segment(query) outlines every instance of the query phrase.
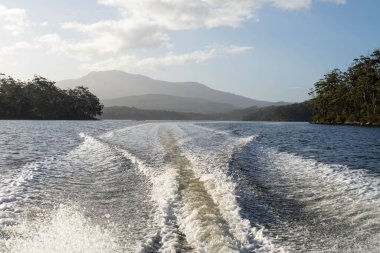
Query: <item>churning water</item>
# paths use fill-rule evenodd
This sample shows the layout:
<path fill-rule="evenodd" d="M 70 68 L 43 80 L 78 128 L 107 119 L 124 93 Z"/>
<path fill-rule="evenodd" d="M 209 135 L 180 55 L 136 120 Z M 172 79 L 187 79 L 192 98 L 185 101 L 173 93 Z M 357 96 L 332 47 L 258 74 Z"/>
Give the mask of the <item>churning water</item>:
<path fill-rule="evenodd" d="M 320 126 L 303 123 L 149 122 L 116 121 L 78 122 L 62 121 L 0 121 L 0 252 L 188 252 L 380 252 L 380 128 L 367 128 L 343 126 Z"/>

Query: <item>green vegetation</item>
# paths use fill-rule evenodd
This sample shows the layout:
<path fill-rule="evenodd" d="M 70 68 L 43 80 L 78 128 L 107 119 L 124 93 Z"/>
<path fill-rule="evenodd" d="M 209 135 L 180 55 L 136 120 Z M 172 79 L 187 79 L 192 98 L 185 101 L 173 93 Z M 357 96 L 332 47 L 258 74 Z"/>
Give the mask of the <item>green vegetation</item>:
<path fill-rule="evenodd" d="M 206 114 L 192 113 L 179 112 L 171 111 L 155 110 L 151 110 L 139 109 L 134 107 L 118 106 L 114 106 L 112 107 L 105 107 L 101 119 L 136 120 L 202 120 L 211 119 Z"/>
<path fill-rule="evenodd" d="M 75 120 L 94 119 L 97 115 L 101 115 L 103 107 L 98 98 L 90 92 L 87 88 L 80 86 L 74 89 L 63 90 L 55 86 L 55 83 L 42 77 L 36 76 L 31 80 L 25 82 L 4 76 L 0 80 L 0 119 L 46 119 L 53 120 L 64 119 Z"/>
<path fill-rule="evenodd" d="M 310 121 L 312 114 L 312 108 L 308 102 L 301 103 L 296 103 L 288 105 L 280 106 L 273 106 L 261 108 L 252 111 L 247 114 L 243 119 L 253 121 L 286 121 L 301 122 Z"/>
<path fill-rule="evenodd" d="M 264 108 L 253 107 L 222 113 L 207 114 L 157 110 L 146 110 L 129 107 L 113 107 L 105 108 L 103 119 L 165 120 L 235 120 L 258 121 L 309 121 L 322 124 L 345 124 L 380 125 L 380 50 L 376 50 L 370 55 L 355 59 L 351 66 L 344 72 L 336 68 L 324 76 L 324 78 L 317 82 L 309 94 L 313 96 L 311 100 L 300 103 L 278 106 L 262 107 Z M 98 98 L 86 88 L 82 86 L 72 89 L 64 90 L 56 87 L 54 82 L 38 76 L 31 80 L 24 82 L 0 74 L 0 119 L 93 119 L 98 115 L 102 114 L 103 107 Z"/>
<path fill-rule="evenodd" d="M 293 104 L 282 106 L 272 106 L 263 108 L 253 107 L 233 111 L 226 113 L 205 114 L 197 113 L 190 113 L 170 111 L 154 110 L 147 110 L 121 106 L 109 107 L 104 107 L 104 112 L 101 118 L 104 119 L 118 119 L 141 120 L 220 120 L 239 121 L 243 120 L 248 121 L 296 121 L 305 122 L 309 120 L 312 115 L 310 105 L 306 103 L 301 103 L 297 104 Z"/>
<path fill-rule="evenodd" d="M 323 79 L 316 83 L 314 88 L 310 93 L 314 98 L 312 99 L 313 111 L 312 123 L 331 124 L 349 124 L 372 125 L 380 125 L 380 50 L 376 50 L 369 56 L 362 56 L 354 61 L 347 71 L 342 73 L 338 68 L 325 75 Z"/>

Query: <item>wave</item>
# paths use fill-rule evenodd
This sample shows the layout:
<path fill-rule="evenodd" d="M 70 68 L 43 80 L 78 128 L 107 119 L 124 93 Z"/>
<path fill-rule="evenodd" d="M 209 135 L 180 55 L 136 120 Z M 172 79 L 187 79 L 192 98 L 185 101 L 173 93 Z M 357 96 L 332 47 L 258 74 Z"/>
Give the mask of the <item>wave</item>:
<path fill-rule="evenodd" d="M 181 246 L 178 241 L 179 232 L 176 223 L 177 218 L 175 214 L 177 206 L 178 199 L 176 178 L 178 173 L 170 168 L 162 168 L 160 169 L 151 167 L 125 149 L 119 148 L 119 151 L 128 159 L 152 182 L 150 198 L 156 203 L 155 221 L 160 227 L 160 231 L 155 235 L 148 238 L 140 243 L 138 252 L 149 252 L 152 248 L 157 250 L 160 249 L 165 253 L 165 250 L 172 251 L 176 251 Z"/>
<path fill-rule="evenodd" d="M 284 250 L 274 248 L 269 239 L 264 236 L 260 227 L 252 227 L 248 220 L 242 219 L 239 214 L 239 208 L 235 200 L 234 185 L 229 179 L 225 172 L 216 170 L 211 173 L 204 173 L 196 169 L 197 163 L 193 163 L 192 156 L 182 147 L 176 146 L 194 138 L 179 135 L 180 130 L 176 124 L 161 124 L 160 127 L 144 127 L 124 132 L 106 139 L 114 142 L 115 138 L 125 140 L 126 143 L 117 142 L 118 150 L 138 168 L 152 182 L 151 199 L 157 204 L 156 221 L 161 227 L 158 233 L 140 245 L 140 252 L 148 252 L 153 249 L 163 251 L 168 250 L 174 251 L 184 249 L 191 251 L 249 252 L 253 250 L 258 251 L 280 252 Z M 239 149 L 253 141 L 258 136 L 250 136 L 245 138 L 227 137 L 233 149 Z M 154 156 L 163 156 L 163 161 L 157 158 L 153 164 L 151 160 L 146 160 L 145 152 Z M 129 144 L 129 136 L 134 136 L 133 145 Z M 147 136 L 147 143 L 141 138 L 135 137 Z"/>
<path fill-rule="evenodd" d="M 210 128 L 200 125 L 193 123 L 195 124 L 191 124 L 192 128 L 195 128 L 196 129 L 205 131 L 210 132 L 214 134 L 230 136 L 230 133 L 229 133 L 225 131 L 221 131 L 216 129 Z"/>
<path fill-rule="evenodd" d="M 345 166 L 337 164 L 326 164 L 318 162 L 313 159 L 305 158 L 295 155 L 283 152 L 277 152 L 272 149 L 266 150 L 267 156 L 273 164 L 273 166 L 282 177 L 292 181 L 292 185 L 288 186 L 292 188 L 292 193 L 297 196 L 300 200 L 308 203 L 311 210 L 323 212 L 325 210 L 342 220 L 351 217 L 351 221 L 357 219 L 366 212 L 370 216 L 377 214 L 380 207 L 380 178 L 364 170 L 353 170 Z M 339 203 L 336 202 L 339 198 Z"/>
<path fill-rule="evenodd" d="M 0 225 L 1 231 L 0 249 L 9 252 L 36 252 L 43 247 L 48 252 L 92 251 L 113 252 L 283 252 L 290 251 L 375 252 L 380 248 L 378 231 L 380 203 L 380 178 L 363 170 L 353 170 L 345 166 L 319 163 L 315 160 L 280 151 L 262 145 L 258 139 L 259 135 L 239 136 L 233 132 L 223 131 L 188 123 L 144 123 L 111 131 L 96 137 L 85 133 L 80 134 L 83 142 L 64 156 L 42 162 L 36 162 L 25 165 L 17 176 L 10 177 L 0 188 Z M 30 214 L 36 215 L 31 207 L 39 205 L 44 197 L 49 197 L 50 204 L 65 203 L 68 199 L 70 204 L 51 209 L 39 208 L 44 215 L 30 218 Z M 31 211 L 18 213 L 20 208 Z"/>
<path fill-rule="evenodd" d="M 185 140 L 181 144 L 181 148 L 186 156 L 190 161 L 194 172 L 204 184 L 206 190 L 218 207 L 223 217 L 230 226 L 230 231 L 240 244 L 240 251 L 271 252 L 285 252 L 284 248 L 274 246 L 269 238 L 263 234 L 264 228 L 258 224 L 252 224 L 247 220 L 242 218 L 240 214 L 240 208 L 236 200 L 239 196 L 236 193 L 236 185 L 228 175 L 228 165 L 232 155 L 236 152 L 248 145 L 258 137 L 258 135 L 253 135 L 245 137 L 240 137 L 229 135 L 226 131 L 222 138 L 219 131 L 214 133 L 215 137 L 207 133 L 207 137 L 197 129 L 193 129 L 182 125 L 178 128 L 171 131 L 175 132 L 177 138 Z M 205 139 L 209 142 L 204 143 L 198 139 Z"/>
<path fill-rule="evenodd" d="M 112 230 L 95 225 L 92 224 L 92 221 L 85 217 L 83 213 L 75 208 L 61 205 L 47 217 L 43 217 L 32 221 L 24 219 L 17 227 L 7 228 L 17 233 L 22 233 L 22 237 L 15 237 L 7 241 L 5 246 L 5 251 L 11 253 L 40 253 L 43 249 L 43 252 L 84 252 L 82 253 L 91 252 L 124 252 L 113 235 Z"/>
<path fill-rule="evenodd" d="M 250 210 L 244 210 L 251 213 L 264 211 L 257 207 L 264 205 L 267 214 L 254 215 L 255 219 L 273 221 L 271 232 L 284 240 L 279 239 L 280 244 L 286 242 L 293 248 L 299 245 L 310 251 L 325 250 L 336 252 L 377 252 L 380 247 L 379 242 L 375 243 L 380 236 L 378 231 L 380 203 L 380 178 L 370 172 L 363 170 L 354 170 L 346 166 L 335 164 L 325 164 L 312 159 L 266 147 L 256 143 L 237 158 L 241 164 L 235 164 L 233 170 L 241 174 L 235 177 L 247 177 L 247 181 L 241 181 L 240 187 L 245 196 L 241 201 L 245 203 L 256 203 L 257 206 L 247 205 Z M 251 164 L 243 162 L 245 155 Z M 236 170 L 236 166 L 243 167 L 243 169 Z M 275 206 L 272 211 L 270 206 Z"/>
<path fill-rule="evenodd" d="M 35 187 L 44 177 L 46 173 L 50 170 L 54 170 L 56 166 L 55 158 L 51 157 L 39 162 L 31 162 L 25 165 L 21 168 L 19 173 L 14 175 L 7 179 L 3 178 L 3 185 L 0 190 L 0 225 L 12 225 L 16 224 L 16 214 L 17 214 L 23 211 L 23 202 L 28 201 L 28 195 L 26 194 L 29 190 L 31 188 Z"/>
<path fill-rule="evenodd" d="M 88 155 L 94 156 L 96 160 L 101 164 L 95 168 L 100 169 L 101 175 L 98 180 L 102 182 L 109 182 L 109 187 L 113 187 L 115 191 L 125 188 L 129 190 L 119 197 L 122 199 L 117 199 L 118 208 L 113 208 L 119 211 L 121 221 L 126 223 L 118 225 L 123 231 L 121 241 L 126 242 L 129 246 L 124 250 L 135 252 L 141 247 L 141 241 L 145 238 L 153 238 L 157 233 L 157 222 L 152 216 L 155 212 L 154 204 L 147 196 L 151 195 L 152 184 L 146 182 L 145 178 L 151 178 L 150 173 L 156 174 L 154 169 L 146 165 L 138 158 L 134 156 L 126 150 L 121 148 L 117 145 L 109 143 L 101 139 L 84 134 L 81 134 L 85 141 L 83 147 L 91 148 L 84 153 Z M 121 172 L 114 174 L 115 170 L 120 171 L 120 163 L 122 163 L 122 158 L 126 158 L 136 167 L 131 167 L 130 164 L 125 164 L 128 169 L 126 174 Z M 105 161 L 111 162 L 111 167 L 104 164 Z M 113 166 L 117 166 L 115 169 Z"/>
<path fill-rule="evenodd" d="M 107 133 L 102 134 L 99 138 L 110 138 L 114 137 L 115 134 L 124 133 L 122 132 L 133 130 L 133 129 L 141 127 L 152 123 L 136 123 L 134 124 L 129 126 L 114 130 L 106 132 Z"/>
<path fill-rule="evenodd" d="M 0 228 L 0 251 L 9 252 L 40 252 L 42 248 L 46 252 L 94 252 L 97 247 L 105 252 L 115 252 L 115 248 L 121 252 L 136 252 L 139 240 L 150 236 L 154 233 L 155 225 L 150 213 L 152 208 L 146 198 L 150 186 L 145 184 L 144 178 L 133 169 L 118 150 L 94 137 L 84 133 L 79 133 L 83 141 L 79 146 L 60 158 L 45 163 L 37 162 L 29 164 L 23 169 L 19 177 L 15 177 L 11 182 L 12 189 L 8 188 L 8 194 L 1 199 L 0 218 L 4 226 Z M 79 206 L 90 208 L 84 220 L 84 212 L 67 206 L 51 212 L 51 206 L 68 201 Z M 100 227 L 106 226 L 108 221 L 112 221 L 114 225 L 111 227 L 117 232 L 113 237 L 115 243 L 107 242 L 101 238 L 108 238 L 107 232 Z M 13 202 L 19 202 L 25 213 L 18 213 L 16 206 Z M 35 221 L 34 217 L 40 212 L 47 214 Z M 29 226 L 34 226 L 34 230 L 26 230 Z M 65 244 L 58 241 L 61 235 Z M 33 191 L 29 191 L 29 187 L 33 187 Z M 73 250 L 76 246 L 80 251 Z M 95 224 L 102 224 L 98 228 Z M 68 240 L 73 240 L 69 244 Z M 62 230 L 59 234 L 58 229 Z M 80 226 L 75 228 L 76 224 Z M 92 217 L 91 221 L 88 217 Z M 90 247 L 90 243 L 94 245 Z"/>

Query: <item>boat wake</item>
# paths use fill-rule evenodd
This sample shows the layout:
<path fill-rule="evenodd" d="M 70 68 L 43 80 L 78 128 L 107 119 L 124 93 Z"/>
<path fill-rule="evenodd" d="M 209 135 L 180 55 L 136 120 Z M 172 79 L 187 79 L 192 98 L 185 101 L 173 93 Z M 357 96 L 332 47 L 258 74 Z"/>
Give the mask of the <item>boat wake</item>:
<path fill-rule="evenodd" d="M 380 198 L 380 179 L 363 170 L 355 171 L 345 166 L 319 163 L 315 160 L 280 151 L 262 144 L 259 135 L 243 135 L 190 123 L 154 123 L 150 122 L 133 125 L 94 136 L 81 132 L 82 144 L 62 156 L 29 163 L 20 168 L 19 172 L 4 176 L 0 185 L 0 252 L 185 252 L 377 252 L 379 248 Z"/>

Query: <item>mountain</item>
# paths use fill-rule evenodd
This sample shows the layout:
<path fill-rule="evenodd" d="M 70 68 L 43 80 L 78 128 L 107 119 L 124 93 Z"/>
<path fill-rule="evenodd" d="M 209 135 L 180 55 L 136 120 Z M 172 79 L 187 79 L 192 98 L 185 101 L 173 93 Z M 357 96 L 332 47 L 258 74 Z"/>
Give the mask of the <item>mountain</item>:
<path fill-rule="evenodd" d="M 273 103 L 265 101 L 256 100 L 226 92 L 216 90 L 199 83 L 193 82 L 171 82 L 156 80 L 140 75 L 131 74 L 121 71 L 100 71 L 96 72 L 92 72 L 81 78 L 61 81 L 57 82 L 57 86 L 64 88 L 73 88 L 82 85 L 88 87 L 90 91 L 99 97 L 103 101 L 116 98 L 154 94 L 166 95 L 180 97 L 194 98 L 203 99 L 204 104 L 206 101 L 221 103 L 225 105 L 229 104 L 237 108 L 244 108 L 254 106 L 262 107 L 276 105 L 287 104 L 282 102 L 278 103 Z"/>
<path fill-rule="evenodd" d="M 213 114 L 209 114 L 193 113 L 172 111 L 158 110 L 148 110 L 140 109 L 132 107 L 128 107 L 122 106 L 123 107 L 116 106 L 114 107 L 105 107 L 102 115 L 98 118 L 102 119 L 123 120 L 206 120 L 210 118 Z"/>
<path fill-rule="evenodd" d="M 236 110 L 238 108 L 230 104 L 214 102 L 209 100 L 201 99 L 203 98 L 184 97 L 156 94 L 146 94 L 148 95 L 131 96 L 113 99 L 105 99 L 102 101 L 105 107 L 118 106 L 134 107 L 139 109 L 152 110 L 174 111 L 181 112 L 206 113 L 219 113 Z"/>
<path fill-rule="evenodd" d="M 309 121 L 312 115 L 312 108 L 309 100 L 304 102 L 280 106 L 273 106 L 261 108 L 255 107 L 246 108 L 224 113 L 214 113 L 207 114 L 160 110 L 147 110 L 130 107 L 121 106 L 105 107 L 103 113 L 100 117 L 102 119 L 117 119 L 140 120 L 207 120 L 230 121 L 290 121 L 305 122 Z"/>

